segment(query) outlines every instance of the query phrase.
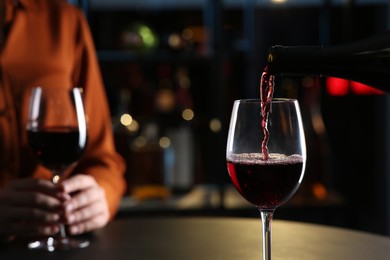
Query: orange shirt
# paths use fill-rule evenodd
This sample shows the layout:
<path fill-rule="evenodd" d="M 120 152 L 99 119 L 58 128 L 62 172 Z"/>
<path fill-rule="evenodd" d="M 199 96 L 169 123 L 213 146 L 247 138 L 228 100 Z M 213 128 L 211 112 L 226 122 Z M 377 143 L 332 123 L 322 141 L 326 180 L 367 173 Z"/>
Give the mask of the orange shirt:
<path fill-rule="evenodd" d="M 7 9 L 8 18 L 12 22 L 0 56 L 1 75 L 0 94 L 0 188 L 12 179 L 32 176 L 39 178 L 51 178 L 50 172 L 38 164 L 28 147 L 26 131 L 27 98 L 34 86 L 62 87 L 80 87 L 84 89 L 84 100 L 88 123 L 88 145 L 84 156 L 72 173 L 82 173 L 92 175 L 105 190 L 112 218 L 116 212 L 121 198 L 125 190 L 124 169 L 125 165 L 121 156 L 115 151 L 110 118 L 109 109 L 92 38 L 88 24 L 80 10 L 64 1 L 56 0 L 21 0 L 13 10 Z"/>

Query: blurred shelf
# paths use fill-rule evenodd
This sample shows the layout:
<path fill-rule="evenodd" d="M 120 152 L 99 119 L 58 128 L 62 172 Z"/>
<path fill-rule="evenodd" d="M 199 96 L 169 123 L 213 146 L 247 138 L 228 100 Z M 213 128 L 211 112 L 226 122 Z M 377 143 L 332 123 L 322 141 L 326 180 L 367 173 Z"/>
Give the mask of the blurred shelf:
<path fill-rule="evenodd" d="M 144 1 L 136 0 L 112 0 L 108 1 L 102 0 L 89 0 L 89 4 L 90 8 L 100 9 L 113 8 L 142 9 L 147 9 L 151 10 L 156 9 L 177 9 L 200 8 L 204 7 L 207 1 L 203 0 L 142 0 Z M 308 6 L 322 6 L 325 2 L 322 0 L 301 0 L 287 1 L 283 2 L 281 1 L 259 0 L 250 1 L 258 7 L 285 7 Z M 243 5 L 248 4 L 248 1 L 234 0 L 222 0 L 224 7 L 233 8 L 242 7 Z M 359 0 L 355 3 L 359 5 L 372 4 L 388 4 L 388 0 Z M 329 3 L 333 5 L 338 5 L 340 6 L 347 5 L 350 1 L 340 0 L 330 0 Z"/>
<path fill-rule="evenodd" d="M 142 61 L 159 62 L 165 62 L 167 61 L 175 63 L 201 62 L 209 62 L 212 60 L 209 56 L 203 55 L 199 55 L 192 53 L 171 53 L 167 51 L 157 51 L 146 54 L 139 54 L 134 52 L 122 50 L 99 50 L 98 53 L 98 58 L 100 62 L 138 62 Z"/>

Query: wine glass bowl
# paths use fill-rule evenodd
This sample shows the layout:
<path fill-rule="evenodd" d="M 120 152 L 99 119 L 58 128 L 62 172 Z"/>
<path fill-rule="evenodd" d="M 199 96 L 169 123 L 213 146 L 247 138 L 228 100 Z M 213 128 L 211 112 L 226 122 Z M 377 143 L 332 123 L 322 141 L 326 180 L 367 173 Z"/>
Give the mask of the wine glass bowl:
<path fill-rule="evenodd" d="M 60 183 L 66 170 L 75 165 L 83 154 L 87 144 L 87 125 L 84 110 L 81 90 L 77 88 L 61 88 L 35 87 L 32 91 L 30 96 L 26 130 L 27 130 L 28 143 L 32 152 L 40 163 L 45 167 L 52 171 L 52 181 L 56 184 Z M 88 246 L 89 242 L 85 240 L 80 240 L 66 236 L 65 226 L 62 224 L 58 235 L 40 240 L 34 241 L 29 244 L 29 248 L 36 249 L 42 249 L 52 251 L 59 249 L 81 248 Z"/>
<path fill-rule="evenodd" d="M 261 213 L 263 225 L 263 260 L 271 260 L 271 222 L 273 213 L 276 208 L 289 200 L 295 193 L 303 179 L 306 161 L 306 149 L 302 121 L 298 101 L 293 99 L 272 99 L 268 115 L 262 114 L 262 101 L 253 99 L 235 100 L 233 107 L 228 136 L 226 153 L 227 167 L 231 181 L 239 193 L 249 202 L 256 206 Z"/>

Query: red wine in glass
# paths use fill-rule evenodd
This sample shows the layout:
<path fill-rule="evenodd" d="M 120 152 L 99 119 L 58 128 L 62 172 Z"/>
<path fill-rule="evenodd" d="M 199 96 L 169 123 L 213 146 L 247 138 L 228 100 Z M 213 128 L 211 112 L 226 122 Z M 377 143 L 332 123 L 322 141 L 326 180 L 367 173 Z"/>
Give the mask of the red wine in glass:
<path fill-rule="evenodd" d="M 87 143 L 87 139 L 83 139 L 78 128 L 70 127 L 44 127 L 46 128 L 28 129 L 27 131 L 29 144 L 36 157 L 37 157 L 41 164 L 50 169 L 55 169 L 58 171 L 63 171 L 80 159 L 85 149 Z"/>
<path fill-rule="evenodd" d="M 245 199 L 254 205 L 261 209 L 274 209 L 287 201 L 295 192 L 298 188 L 301 180 L 303 165 L 303 158 L 299 155 L 293 155 L 289 156 L 278 154 L 270 154 L 267 160 L 263 159 L 262 154 L 257 153 L 251 154 L 241 154 L 227 159 L 227 165 L 231 180 L 234 186 Z"/>

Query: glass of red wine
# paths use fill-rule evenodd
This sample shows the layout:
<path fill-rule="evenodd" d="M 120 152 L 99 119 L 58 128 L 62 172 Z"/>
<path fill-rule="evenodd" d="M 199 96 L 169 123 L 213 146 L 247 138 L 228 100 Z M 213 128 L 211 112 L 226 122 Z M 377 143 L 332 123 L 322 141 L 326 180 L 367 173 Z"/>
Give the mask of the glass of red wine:
<path fill-rule="evenodd" d="M 43 166 L 51 170 L 53 183 L 58 184 L 62 181 L 64 173 L 69 167 L 74 166 L 83 154 L 87 143 L 87 125 L 84 110 L 81 89 L 77 88 L 59 88 L 37 87 L 33 89 L 30 98 L 26 129 L 27 127 L 28 142 L 31 149 L 38 160 Z M 73 237 L 67 237 L 64 224 L 60 225 L 60 232 L 56 236 L 40 239 L 29 243 L 29 248 L 34 249 L 41 249 L 51 251 L 61 249 L 82 248 L 89 245 L 89 241 Z"/>
<path fill-rule="evenodd" d="M 259 209 L 262 221 L 263 249 L 263 260 L 271 260 L 271 225 L 273 214 L 276 208 L 289 200 L 297 190 L 303 178 L 306 160 L 306 148 L 303 128 L 298 101 L 293 99 L 274 99 L 268 104 L 262 104 L 261 100 L 247 99 L 245 100 L 235 100 L 233 107 L 228 135 L 226 155 L 228 171 L 231 181 L 239 193 L 248 201 Z"/>

